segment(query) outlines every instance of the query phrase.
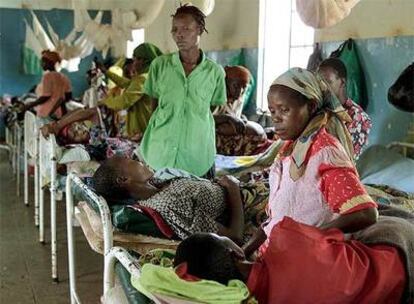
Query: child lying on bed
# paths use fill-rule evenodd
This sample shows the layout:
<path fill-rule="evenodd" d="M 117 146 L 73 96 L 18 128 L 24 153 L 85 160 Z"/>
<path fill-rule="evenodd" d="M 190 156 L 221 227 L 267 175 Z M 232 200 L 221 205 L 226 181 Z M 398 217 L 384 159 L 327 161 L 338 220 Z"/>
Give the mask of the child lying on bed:
<path fill-rule="evenodd" d="M 343 233 L 336 229 L 324 230 L 296 222 L 286 217 L 276 225 L 269 236 L 268 244 L 259 258 L 252 263 L 244 258 L 243 250 L 227 238 L 211 234 L 196 234 L 181 242 L 177 250 L 174 264 L 186 266 L 188 275 L 208 280 L 213 280 L 227 285 L 229 280 L 236 279 L 246 282 L 249 289 L 260 304 L 275 303 L 400 303 L 407 281 L 404 261 L 397 248 L 389 245 L 365 245 L 355 240 L 345 241 Z"/>
<path fill-rule="evenodd" d="M 197 232 L 214 232 L 240 242 L 242 237 L 244 220 L 242 203 L 239 186 L 236 179 L 229 177 L 222 177 L 217 183 L 191 176 L 173 178 L 167 181 L 159 179 L 161 170 L 155 173 L 140 162 L 116 156 L 103 162 L 93 176 L 93 186 L 96 192 L 104 197 L 110 206 L 126 200 L 133 200 L 137 203 L 131 207 L 143 211 L 154 220 L 158 227 L 167 224 L 177 238 L 183 239 Z M 226 220 L 224 215 L 225 211 L 229 218 Z"/>

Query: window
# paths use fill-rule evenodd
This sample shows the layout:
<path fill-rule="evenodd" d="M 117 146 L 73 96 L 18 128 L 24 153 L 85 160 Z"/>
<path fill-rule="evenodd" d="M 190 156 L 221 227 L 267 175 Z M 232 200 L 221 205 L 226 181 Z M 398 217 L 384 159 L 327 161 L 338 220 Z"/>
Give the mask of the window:
<path fill-rule="evenodd" d="M 144 29 L 135 29 L 137 30 L 132 30 L 132 41 L 127 41 L 127 52 L 126 56 L 127 58 L 131 58 L 133 54 L 133 51 L 139 44 L 144 43 L 145 39 L 145 33 Z"/>
<path fill-rule="evenodd" d="M 258 107 L 263 110 L 267 110 L 267 92 L 273 80 L 291 67 L 301 67 L 306 68 L 309 57 L 313 53 L 314 33 L 314 29 L 304 24 L 300 18 L 296 10 L 296 0 L 260 0 L 259 41 L 259 58 L 257 94 Z"/>

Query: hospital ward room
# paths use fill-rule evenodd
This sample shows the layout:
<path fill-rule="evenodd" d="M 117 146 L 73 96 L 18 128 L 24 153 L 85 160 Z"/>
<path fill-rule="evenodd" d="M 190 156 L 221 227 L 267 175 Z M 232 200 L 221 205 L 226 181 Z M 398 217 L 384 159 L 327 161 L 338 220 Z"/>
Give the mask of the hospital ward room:
<path fill-rule="evenodd" d="M 0 0 L 0 304 L 388 304 L 414 304 L 414 0 Z"/>

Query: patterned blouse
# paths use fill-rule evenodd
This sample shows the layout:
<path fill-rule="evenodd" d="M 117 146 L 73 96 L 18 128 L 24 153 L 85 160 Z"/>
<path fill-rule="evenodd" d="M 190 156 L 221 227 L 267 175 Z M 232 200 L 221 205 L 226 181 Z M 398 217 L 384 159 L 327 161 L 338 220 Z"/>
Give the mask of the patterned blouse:
<path fill-rule="evenodd" d="M 345 108 L 352 120 L 352 122 L 346 124 L 346 126 L 351 135 L 353 144 L 354 150 L 355 159 L 358 159 L 368 142 L 368 137 L 372 124 L 371 120 L 367 113 L 357 104 L 350 99 L 348 99 L 343 106 Z"/>
<path fill-rule="evenodd" d="M 225 192 L 222 187 L 207 180 L 199 180 L 184 178 L 179 178 L 174 180 L 164 189 L 147 200 L 137 201 L 138 205 L 151 208 L 159 213 L 164 220 L 176 234 L 179 238 L 183 239 L 197 232 L 205 232 L 218 233 L 217 219 L 222 216 L 226 208 L 225 196 Z"/>
<path fill-rule="evenodd" d="M 296 181 L 291 180 L 289 171 L 292 159 L 290 156 L 277 158 L 271 169 L 270 176 L 270 190 L 269 203 L 267 209 L 268 219 L 263 225 L 264 230 L 269 236 L 273 227 L 286 216 L 290 217 L 298 222 L 314 226 L 320 226 L 335 219 L 342 214 L 347 214 L 364 209 L 378 206 L 368 194 L 359 179 L 356 170 L 344 149 L 336 138 L 331 135 L 323 128 L 316 134 L 306 159 L 307 164 L 306 169 L 302 177 Z M 286 149 L 293 142 L 288 142 L 282 149 Z"/>

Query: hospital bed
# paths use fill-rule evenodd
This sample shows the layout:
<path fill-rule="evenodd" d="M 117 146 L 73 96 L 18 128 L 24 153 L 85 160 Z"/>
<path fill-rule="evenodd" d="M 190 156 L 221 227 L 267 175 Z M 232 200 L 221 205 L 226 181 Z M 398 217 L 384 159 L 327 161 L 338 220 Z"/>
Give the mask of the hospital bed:
<path fill-rule="evenodd" d="M 60 191 L 58 191 L 58 176 L 57 169 L 58 165 L 64 161 L 68 154 L 72 154 L 71 161 L 89 161 L 90 158 L 87 152 L 81 148 L 72 150 L 73 154 L 67 149 L 58 145 L 55 135 L 51 134 L 46 138 L 42 135 L 40 131 L 37 131 L 38 135 L 39 148 L 38 151 L 39 154 L 38 159 L 38 184 L 37 182 L 39 199 L 39 240 L 41 243 L 45 243 L 44 230 L 44 216 L 45 212 L 44 199 L 44 192 L 47 187 L 50 193 L 50 214 L 51 248 L 52 280 L 56 282 L 58 281 L 57 257 L 56 220 L 56 206 L 58 198 L 62 195 Z M 74 153 L 76 157 L 72 157 Z"/>
<path fill-rule="evenodd" d="M 385 185 L 401 191 L 414 194 L 414 160 L 406 157 L 408 150 L 414 148 L 414 143 L 394 142 L 386 146 L 377 145 L 371 146 L 363 152 L 356 164 L 362 183 L 373 185 Z"/>
<path fill-rule="evenodd" d="M 152 249 L 159 248 L 174 249 L 178 245 L 177 241 L 170 240 L 152 237 L 136 234 L 132 234 L 115 231 L 112 224 L 110 211 L 107 203 L 104 198 L 98 195 L 77 176 L 73 173 L 69 173 L 66 182 L 66 207 L 67 229 L 68 260 L 69 266 L 69 279 L 71 303 L 81 303 L 77 293 L 76 282 L 76 270 L 75 247 L 73 229 L 74 219 L 76 218 L 80 225 L 90 245 L 93 250 L 104 255 L 104 265 L 108 265 L 110 256 L 107 255 L 115 243 L 134 251 L 143 254 Z M 82 199 L 88 202 L 79 203 L 75 208 L 74 204 L 74 191 L 78 192 Z M 104 291 L 108 288 L 109 277 L 104 273 Z M 98 214 L 90 207 L 88 207 L 88 203 L 93 205 L 98 210 Z M 97 231 L 96 224 L 97 220 L 101 228 L 101 232 Z M 95 229 L 91 228 L 95 225 Z"/>

